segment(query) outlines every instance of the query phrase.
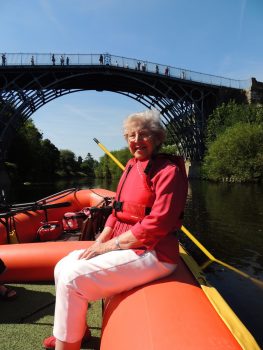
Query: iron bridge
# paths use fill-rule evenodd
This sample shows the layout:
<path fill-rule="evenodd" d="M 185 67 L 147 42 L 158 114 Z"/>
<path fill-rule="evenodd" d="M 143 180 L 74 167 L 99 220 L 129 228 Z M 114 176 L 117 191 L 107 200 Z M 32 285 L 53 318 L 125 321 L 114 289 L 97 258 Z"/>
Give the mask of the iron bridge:
<path fill-rule="evenodd" d="M 160 111 L 163 125 L 185 159 L 198 160 L 202 158 L 204 150 L 204 136 L 207 119 L 215 107 L 222 102 L 232 99 L 246 101 L 247 92 L 251 84 L 251 80 L 237 80 L 204 74 L 151 62 L 106 54 L 29 54 L 2 53 L 0 69 L 0 161 L 4 161 L 7 157 L 8 149 L 14 139 L 16 132 L 26 120 L 32 116 L 36 111 L 47 103 L 62 96 L 84 90 L 109 91 L 124 95 L 137 101 L 147 108 L 155 108 Z"/>

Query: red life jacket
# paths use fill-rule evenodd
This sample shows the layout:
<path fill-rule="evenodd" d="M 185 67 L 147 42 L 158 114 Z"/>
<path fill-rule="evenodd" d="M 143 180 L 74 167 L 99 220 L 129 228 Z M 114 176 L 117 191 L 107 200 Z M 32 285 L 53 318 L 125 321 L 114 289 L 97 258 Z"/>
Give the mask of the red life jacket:
<path fill-rule="evenodd" d="M 134 224 L 141 220 L 150 213 L 153 204 L 155 199 L 155 194 L 151 187 L 151 174 L 156 170 L 155 161 L 157 159 L 163 159 L 164 163 L 161 164 L 172 162 L 171 163 L 176 165 L 182 173 L 184 178 L 185 192 L 187 195 L 187 178 L 184 161 L 182 157 L 168 154 L 159 154 L 149 160 L 144 170 L 139 168 L 140 164 L 134 158 L 129 161 L 118 185 L 116 196 L 116 200 L 113 204 L 113 212 L 119 221 L 130 224 Z M 128 178 L 131 171 L 133 172 L 132 183 L 130 183 Z M 125 192 L 122 191 L 124 186 L 128 181 L 130 186 L 125 186 Z M 120 199 L 124 198 L 124 200 Z"/>

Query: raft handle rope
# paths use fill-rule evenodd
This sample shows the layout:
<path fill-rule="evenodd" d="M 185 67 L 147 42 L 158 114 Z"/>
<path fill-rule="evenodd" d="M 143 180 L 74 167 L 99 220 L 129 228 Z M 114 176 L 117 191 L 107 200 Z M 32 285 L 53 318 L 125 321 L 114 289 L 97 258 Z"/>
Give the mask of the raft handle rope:
<path fill-rule="evenodd" d="M 79 191 L 79 188 L 70 188 L 51 195 L 39 200 L 36 202 L 37 204 L 44 203 L 48 203 L 54 200 L 58 200 L 65 197 L 70 194 L 70 193 Z"/>
<path fill-rule="evenodd" d="M 41 204 L 35 203 L 32 205 L 10 210 L 6 212 L 2 213 L 0 213 L 0 221 L 3 217 L 5 219 L 13 216 L 19 213 L 24 212 L 30 211 L 45 210 L 54 208 L 67 207 L 71 205 L 71 202 L 60 202 L 62 203 L 46 204 Z"/>
<path fill-rule="evenodd" d="M 114 197 L 103 196 L 92 189 L 89 189 L 91 192 L 104 199 L 95 206 L 97 207 L 104 202 L 105 202 L 106 205 L 109 205 L 114 199 Z"/>
<path fill-rule="evenodd" d="M 48 203 L 54 200 L 55 197 L 61 194 L 62 195 L 56 198 L 55 199 L 56 200 L 58 200 L 65 197 L 66 196 L 71 193 L 74 192 L 78 191 L 80 189 L 73 188 L 65 190 L 49 196 L 34 202 L 11 204 L 5 204 L 7 203 L 2 204 L 0 203 L 0 214 L 2 214 L 1 212 L 9 212 L 10 210 L 17 209 L 17 210 L 29 207 L 35 207 L 33 206 L 43 205 Z"/>
<path fill-rule="evenodd" d="M 263 286 L 263 281 L 260 280 L 252 277 L 246 273 L 214 257 L 186 228 L 182 225 L 181 227 L 181 231 L 200 249 L 209 260 L 204 264 L 199 267 L 203 270 L 212 263 L 215 262 L 231 270 L 244 277 L 249 279 L 253 282 L 258 286 L 262 288 Z M 125 168 L 116 158 L 116 157 L 111 154 L 109 150 L 107 150 L 105 146 L 103 146 L 97 139 L 93 139 L 103 151 L 109 156 L 123 171 Z"/>

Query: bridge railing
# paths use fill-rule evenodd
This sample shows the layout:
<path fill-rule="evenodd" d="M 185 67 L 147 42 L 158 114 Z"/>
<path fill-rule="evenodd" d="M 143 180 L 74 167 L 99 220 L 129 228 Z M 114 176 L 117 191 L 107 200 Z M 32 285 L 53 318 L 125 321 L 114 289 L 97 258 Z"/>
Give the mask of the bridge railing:
<path fill-rule="evenodd" d="M 165 75 L 175 78 L 185 80 L 212 85 L 240 89 L 248 89 L 251 85 L 251 79 L 243 80 L 232 79 L 219 76 L 206 74 L 184 69 L 151 62 L 143 60 L 112 55 L 108 53 L 98 54 L 75 54 L 55 53 L 57 54 L 49 53 L 1 53 L 2 66 L 9 66 L 48 65 L 59 66 L 63 65 L 67 66 L 78 65 L 109 65 L 124 68 L 144 71 L 156 74 Z"/>

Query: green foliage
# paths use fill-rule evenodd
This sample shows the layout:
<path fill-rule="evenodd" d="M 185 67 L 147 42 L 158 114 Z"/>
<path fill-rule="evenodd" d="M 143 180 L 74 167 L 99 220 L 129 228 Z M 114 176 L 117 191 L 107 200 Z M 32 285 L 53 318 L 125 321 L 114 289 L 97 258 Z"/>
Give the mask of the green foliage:
<path fill-rule="evenodd" d="M 8 158 L 6 163 L 10 175 L 13 181 L 28 181 L 32 182 L 47 181 L 51 181 L 58 176 L 62 177 L 85 176 L 94 177 L 94 168 L 98 162 L 93 159 L 89 152 L 87 156 L 83 162 L 81 157 L 76 158 L 74 152 L 67 150 L 58 150 L 56 146 L 47 139 L 43 139 L 42 135 L 35 126 L 32 120 L 29 118 L 19 130 L 15 139 L 9 150 Z"/>
<path fill-rule="evenodd" d="M 216 181 L 258 181 L 262 180 L 263 148 L 263 138 L 262 134 L 263 124 L 263 108 L 261 105 L 249 104 L 238 104 L 232 101 L 227 104 L 223 104 L 215 109 L 208 121 L 206 137 L 206 146 L 207 150 L 204 159 L 202 169 L 202 173 L 204 178 Z"/>
<path fill-rule="evenodd" d="M 41 141 L 41 147 L 42 145 L 40 152 L 42 161 L 41 161 L 39 165 L 41 174 L 45 176 L 46 179 L 53 179 L 55 176 L 56 172 L 58 168 L 60 153 L 56 146 L 48 139 L 45 139 Z"/>
<path fill-rule="evenodd" d="M 221 106 L 217 107 L 214 111 L 209 117 L 207 128 L 206 138 L 207 146 L 212 142 L 222 133 L 229 127 L 239 122 L 247 123 L 251 124 L 252 123 L 263 124 L 263 106 L 260 106 L 252 104 L 238 104 L 232 100 L 228 104 L 223 103 Z"/>
<path fill-rule="evenodd" d="M 203 168 L 204 177 L 211 180 L 218 181 L 225 179 L 230 180 L 243 182 L 244 181 L 258 181 L 263 179 L 263 127 L 262 125 L 239 122 L 221 132 L 215 141 L 211 142 L 207 153 L 204 159 Z"/>
<path fill-rule="evenodd" d="M 98 164 L 99 163 L 95 160 L 93 158 L 90 153 L 88 153 L 84 161 L 83 160 L 80 166 L 81 171 L 83 171 L 87 176 L 91 177 L 95 177 L 95 172 L 94 170 Z"/>
<path fill-rule="evenodd" d="M 75 153 L 69 150 L 65 149 L 64 150 L 60 150 L 60 164 L 59 169 L 61 172 L 61 174 L 63 174 L 68 177 L 73 176 L 75 172 L 79 170 L 78 163 L 76 160 Z"/>
<path fill-rule="evenodd" d="M 175 144 L 171 144 L 169 145 L 163 145 L 160 151 L 161 153 L 174 154 L 178 154 L 178 149 L 176 145 Z"/>
<path fill-rule="evenodd" d="M 109 156 L 105 154 L 104 156 L 100 157 L 100 159 L 99 163 L 95 169 L 95 174 L 97 178 L 103 178 L 112 179 L 121 177 L 122 171 L 119 167 Z M 127 162 L 131 157 L 131 155 L 129 150 L 127 147 L 120 150 L 111 152 L 114 157 L 121 163 L 125 166 Z"/>
<path fill-rule="evenodd" d="M 59 159 L 59 150 L 48 140 L 43 140 L 42 135 L 35 126 L 32 120 L 30 118 L 19 130 L 9 150 L 8 158 L 8 162 L 16 164 L 17 172 L 12 172 L 12 177 L 28 181 L 33 181 L 37 180 L 40 181 L 54 178 L 54 175 L 58 165 Z"/>

